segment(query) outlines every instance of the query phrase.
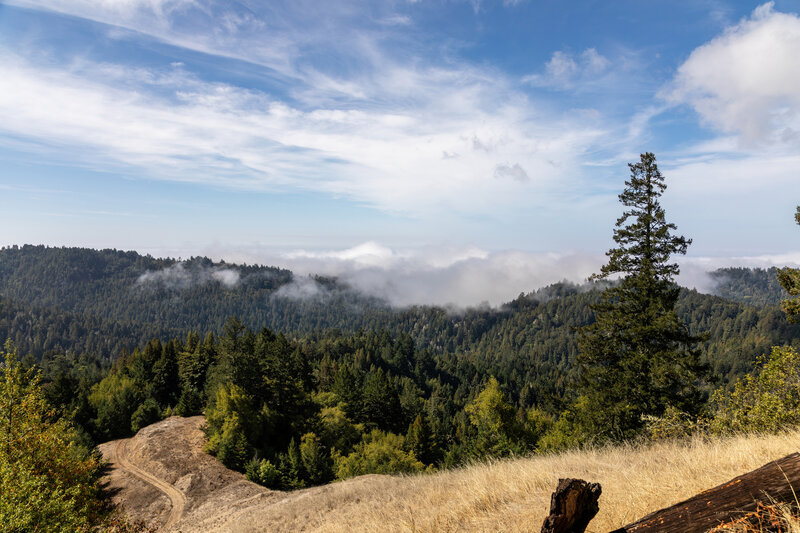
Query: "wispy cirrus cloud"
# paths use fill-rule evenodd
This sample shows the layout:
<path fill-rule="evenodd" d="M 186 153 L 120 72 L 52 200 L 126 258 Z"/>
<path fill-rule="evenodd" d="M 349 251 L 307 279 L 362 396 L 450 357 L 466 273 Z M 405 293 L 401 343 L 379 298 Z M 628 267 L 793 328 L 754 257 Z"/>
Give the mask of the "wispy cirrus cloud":
<path fill-rule="evenodd" d="M 307 190 L 341 195 L 383 210 L 414 214 L 440 210 L 491 212 L 501 206 L 528 205 L 543 191 L 559 187 L 559 178 L 567 172 L 577 173 L 581 154 L 607 135 L 596 123 L 547 115 L 500 77 L 464 65 L 448 69 L 429 66 L 392 65 L 366 79 L 352 81 L 371 103 L 360 108 L 349 105 L 296 106 L 268 92 L 201 80 L 178 65 L 163 69 L 133 68 L 83 60 L 67 65 L 37 64 L 7 49 L 0 52 L 6 70 L 0 84 L 0 133 L 45 144 L 52 150 L 66 149 L 89 165 L 99 162 L 146 171 L 149 177 L 255 190 Z"/>
<path fill-rule="evenodd" d="M 507 220 L 536 220 L 540 234 L 573 233 L 547 242 L 569 241 L 612 204 L 626 173 L 625 164 L 647 149 L 656 151 L 669 173 L 671 194 L 677 192 L 699 225 L 707 221 L 708 191 L 748 190 L 748 201 L 769 195 L 768 186 L 784 186 L 787 199 L 798 189 L 791 181 L 796 165 L 791 152 L 796 123 L 795 68 L 786 58 L 795 47 L 796 15 L 777 13 L 769 3 L 692 53 L 657 99 L 656 92 L 677 63 L 644 58 L 654 50 L 586 37 L 579 45 L 539 50 L 546 59 L 528 69 L 529 77 L 505 69 L 515 61 L 489 56 L 479 27 L 460 26 L 458 36 L 432 29 L 436 16 L 423 28 L 416 17 L 464 14 L 469 3 L 441 10 L 410 3 L 302 0 L 253 3 L 206 0 L 51 0 L 10 0 L 7 4 L 45 12 L 43 27 L 51 23 L 98 34 L 114 53 L 105 53 L 87 39 L 72 47 L 52 38 L 39 38 L 40 50 L 9 43 L 0 52 L 0 131 L 5 149 L 63 156 L 49 158 L 140 178 L 200 183 L 210 188 L 319 194 L 334 203 L 343 198 L 381 211 L 433 221 L 431 227 L 471 219 L 452 233 L 510 214 L 484 243 L 517 231 Z M 714 138 L 674 126 L 676 105 L 695 109 Z M 548 213 L 560 212 L 581 222 L 566 230 L 549 227 Z M 466 18 L 491 26 L 500 2 Z M 720 210 L 715 213 L 720 222 L 743 217 Z M 532 15 L 531 4 L 505 7 Z M 752 79 L 764 79 L 764 88 L 746 85 Z M 692 44 L 679 53 L 686 58 Z"/>

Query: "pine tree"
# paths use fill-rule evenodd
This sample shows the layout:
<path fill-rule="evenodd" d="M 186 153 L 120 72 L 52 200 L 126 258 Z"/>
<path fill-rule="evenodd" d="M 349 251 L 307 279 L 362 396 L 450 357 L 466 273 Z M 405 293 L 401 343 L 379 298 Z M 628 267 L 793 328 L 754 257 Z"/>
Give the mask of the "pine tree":
<path fill-rule="evenodd" d="M 778 271 L 778 280 L 789 295 L 793 297 L 782 301 L 782 306 L 790 322 L 800 322 L 800 269 L 786 267 Z M 800 206 L 798 205 L 795 219 L 798 225 L 800 225 Z"/>
<path fill-rule="evenodd" d="M 700 386 L 708 371 L 706 366 L 700 363 L 696 343 L 703 339 L 692 335 L 676 315 L 675 306 L 680 290 L 672 279 L 679 273 L 679 265 L 669 262 L 672 254 L 685 254 L 691 240 L 671 234 L 677 226 L 666 222 L 665 213 L 658 200 L 666 186 L 652 153 L 644 153 L 637 164 L 629 164 L 631 175 L 619 199 L 627 209 L 617 221 L 613 237 L 618 246 L 607 252 L 608 262 L 593 279 L 622 276 L 603 292 L 600 302 L 592 307 L 596 317 L 595 323 L 579 329 L 579 352 L 580 388 L 584 397 L 581 403 L 590 410 L 582 415 L 584 429 L 592 438 L 618 440 L 630 437 L 642 427 L 644 415 L 660 416 L 668 406 L 694 414 L 702 407 L 703 394 Z"/>

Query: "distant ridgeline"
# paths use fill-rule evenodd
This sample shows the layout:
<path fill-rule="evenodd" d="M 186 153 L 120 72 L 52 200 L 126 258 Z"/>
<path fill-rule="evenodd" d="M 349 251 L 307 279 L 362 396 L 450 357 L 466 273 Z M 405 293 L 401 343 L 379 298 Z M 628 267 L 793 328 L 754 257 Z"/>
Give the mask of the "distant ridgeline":
<path fill-rule="evenodd" d="M 735 267 L 718 269 L 709 273 L 715 284 L 713 291 L 714 294 L 727 299 L 760 307 L 771 305 L 778 305 L 781 301 L 789 296 L 777 280 L 777 267 L 772 267 L 768 269 Z"/>
<path fill-rule="evenodd" d="M 394 309 L 383 300 L 356 292 L 335 279 L 295 276 L 289 271 L 275 267 L 235 265 L 199 257 L 187 260 L 157 259 L 127 251 L 27 246 L 0 249 L 0 338 L 12 338 L 21 353 L 45 358 L 58 353 L 87 354 L 110 360 L 153 339 L 184 338 L 188 331 L 220 333 L 227 318 L 237 316 L 243 325 L 258 332 L 263 326 L 295 338 L 315 339 L 333 329 L 348 335 L 362 330 L 409 334 L 419 348 L 473 366 L 478 374 L 495 376 L 518 398 L 543 393 L 530 383 L 546 384 L 547 393 L 559 397 L 569 379 L 577 349 L 572 328 L 593 320 L 588 305 L 597 299 L 598 291 L 563 282 L 520 297 L 498 309 L 470 309 L 456 312 L 435 307 Z M 775 278 L 775 270 L 727 268 L 710 273 L 717 284 L 715 296 L 684 290 L 677 311 L 694 332 L 709 332 L 704 352 L 724 382 L 750 370 L 755 357 L 767 353 L 772 345 L 799 343 L 800 326 L 790 326 L 776 304 L 784 295 Z"/>

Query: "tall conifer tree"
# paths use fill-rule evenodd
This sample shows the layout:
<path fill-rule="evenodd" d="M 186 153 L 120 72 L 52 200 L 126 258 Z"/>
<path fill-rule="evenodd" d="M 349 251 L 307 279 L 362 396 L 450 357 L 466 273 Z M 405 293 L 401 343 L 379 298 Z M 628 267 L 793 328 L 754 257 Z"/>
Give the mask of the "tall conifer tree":
<path fill-rule="evenodd" d="M 619 199 L 627 209 L 617 221 L 613 237 L 618 246 L 607 252 L 608 262 L 593 279 L 622 277 L 603 292 L 600 302 L 593 307 L 596 322 L 579 330 L 579 364 L 581 390 L 587 411 L 583 416 L 586 431 L 595 438 L 619 440 L 632 436 L 643 424 L 643 415 L 661 415 L 668 405 L 694 414 L 702 404 L 701 382 L 709 370 L 700 361 L 696 343 L 702 339 L 690 334 L 686 325 L 679 320 L 674 309 L 680 291 L 673 279 L 679 272 L 679 265 L 669 262 L 672 254 L 685 254 L 691 240 L 671 234 L 677 227 L 667 221 L 658 200 L 666 187 L 653 153 L 644 153 L 638 163 L 629 164 L 631 175 Z"/>

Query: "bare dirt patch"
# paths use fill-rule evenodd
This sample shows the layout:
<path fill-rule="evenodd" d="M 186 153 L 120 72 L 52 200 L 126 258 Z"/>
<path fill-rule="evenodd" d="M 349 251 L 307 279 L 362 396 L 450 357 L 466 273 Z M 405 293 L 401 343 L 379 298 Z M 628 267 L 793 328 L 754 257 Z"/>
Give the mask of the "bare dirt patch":
<path fill-rule="evenodd" d="M 116 492 L 114 499 L 131 518 L 161 525 L 165 529 L 188 532 L 187 519 L 196 519 L 209 512 L 215 514 L 223 509 L 234 508 L 243 503 L 254 503 L 266 497 L 280 494 L 250 482 L 241 474 L 227 469 L 211 456 L 202 451 L 204 436 L 201 427 L 205 418 L 198 416 L 187 418 L 173 417 L 144 428 L 134 438 L 102 444 L 99 448 L 111 467 L 107 480 L 110 488 Z"/>

